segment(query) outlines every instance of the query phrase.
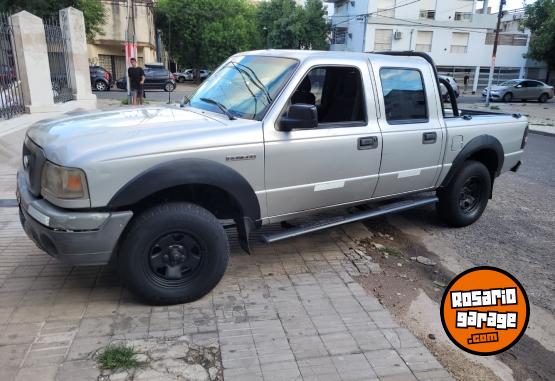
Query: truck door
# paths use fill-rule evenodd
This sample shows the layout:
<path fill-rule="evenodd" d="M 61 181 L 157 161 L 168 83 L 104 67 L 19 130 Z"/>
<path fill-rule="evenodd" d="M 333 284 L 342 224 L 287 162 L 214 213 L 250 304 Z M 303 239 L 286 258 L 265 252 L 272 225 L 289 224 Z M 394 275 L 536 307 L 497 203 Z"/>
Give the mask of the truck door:
<path fill-rule="evenodd" d="M 377 198 L 433 188 L 439 175 L 445 137 L 442 125 L 442 116 L 438 100 L 438 92 L 432 68 L 424 60 L 409 58 L 406 63 L 395 60 L 395 65 L 391 67 L 387 66 L 387 62 L 373 66 L 380 102 L 381 113 L 378 121 L 382 132 L 383 144 L 382 161 L 379 180 L 373 197 Z"/>
<path fill-rule="evenodd" d="M 368 66 L 362 60 L 359 64 L 320 66 L 300 70 L 286 90 L 289 95 L 286 102 L 279 111 L 275 125 L 265 125 L 266 175 L 267 202 L 270 216 L 284 216 L 296 212 L 366 200 L 370 198 L 377 182 L 382 146 L 380 133 L 375 114 L 375 106 Z M 288 132 L 279 131 L 276 127 L 290 104 L 301 103 L 316 105 L 318 112 L 318 128 L 293 130 Z"/>

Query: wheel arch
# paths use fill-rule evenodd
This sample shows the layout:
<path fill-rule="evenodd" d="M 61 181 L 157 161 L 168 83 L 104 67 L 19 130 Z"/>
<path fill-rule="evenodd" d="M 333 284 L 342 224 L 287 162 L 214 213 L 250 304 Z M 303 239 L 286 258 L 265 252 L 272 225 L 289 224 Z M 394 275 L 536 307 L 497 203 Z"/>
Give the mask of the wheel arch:
<path fill-rule="evenodd" d="M 261 215 L 259 202 L 254 190 L 249 183 L 240 173 L 225 165 L 214 161 L 203 159 L 180 159 L 156 165 L 142 172 L 126 183 L 112 198 L 107 205 L 111 209 L 122 209 L 129 208 L 137 213 L 157 203 L 168 201 L 186 201 L 195 203 L 203 207 L 221 219 L 234 219 L 238 231 L 241 245 L 249 253 L 248 238 L 249 232 L 260 226 Z"/>
<path fill-rule="evenodd" d="M 498 139 L 490 135 L 480 135 L 470 140 L 463 148 L 455 158 L 449 171 L 441 183 L 440 187 L 446 187 L 452 180 L 455 175 L 462 167 L 467 160 L 474 160 L 480 162 L 485 165 L 490 173 L 491 178 L 492 190 L 495 178 L 499 175 L 504 163 L 504 151 L 502 146 Z"/>

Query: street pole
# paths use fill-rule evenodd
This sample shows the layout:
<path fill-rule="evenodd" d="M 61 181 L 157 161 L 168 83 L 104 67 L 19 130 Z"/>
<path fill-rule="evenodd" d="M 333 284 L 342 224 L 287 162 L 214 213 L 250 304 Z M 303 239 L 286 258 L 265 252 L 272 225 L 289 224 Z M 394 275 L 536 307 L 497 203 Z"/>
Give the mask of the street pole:
<path fill-rule="evenodd" d="M 171 17 L 169 17 L 168 20 L 169 25 L 168 28 L 168 69 L 171 69 Z M 169 91 L 168 94 L 168 104 L 171 104 L 171 91 Z M 171 70 L 167 70 L 169 71 L 169 75 L 171 76 Z"/>
<path fill-rule="evenodd" d="M 125 32 L 125 64 L 126 70 L 125 74 L 128 105 L 131 105 L 131 99 L 130 82 L 128 74 L 128 70 L 130 66 L 130 57 L 129 55 L 130 51 L 129 44 L 130 40 L 129 31 L 129 24 L 130 26 L 129 19 L 130 15 L 129 8 L 131 0 L 127 0 L 126 9 L 127 17 L 127 24 Z"/>
<path fill-rule="evenodd" d="M 363 53 L 365 53 L 365 45 L 367 28 L 368 20 L 368 14 L 367 14 L 363 16 L 364 25 L 363 32 L 362 50 Z"/>
<path fill-rule="evenodd" d="M 490 96 L 492 83 L 497 51 L 499 36 L 500 26 L 501 20 L 503 16 L 503 5 L 505 4 L 505 0 L 500 0 L 499 10 L 498 13 L 496 29 L 495 33 L 495 37 L 492 55 L 492 59 L 490 69 L 486 97 L 486 107 L 489 107 L 490 103 Z"/>

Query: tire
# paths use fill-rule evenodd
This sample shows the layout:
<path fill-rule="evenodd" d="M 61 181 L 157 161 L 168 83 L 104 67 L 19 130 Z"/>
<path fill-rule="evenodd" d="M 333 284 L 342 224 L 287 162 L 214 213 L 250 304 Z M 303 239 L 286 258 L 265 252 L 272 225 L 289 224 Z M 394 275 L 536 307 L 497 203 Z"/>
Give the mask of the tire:
<path fill-rule="evenodd" d="M 109 88 L 105 82 L 100 80 L 95 82 L 95 89 L 98 91 L 107 91 L 108 87 Z"/>
<path fill-rule="evenodd" d="M 169 82 L 167 82 L 164 86 L 164 91 L 169 92 L 173 92 L 175 88 L 175 85 L 173 83 Z"/>
<path fill-rule="evenodd" d="M 513 94 L 511 93 L 506 93 L 503 97 L 503 102 L 511 102 L 513 98 Z"/>
<path fill-rule="evenodd" d="M 180 75 L 177 79 L 179 83 L 184 83 L 186 81 L 185 77 L 181 76 Z"/>
<path fill-rule="evenodd" d="M 541 103 L 544 103 L 548 101 L 549 97 L 550 96 L 546 93 L 542 93 L 544 94 L 541 94 L 539 98 L 538 97 L 538 101 Z"/>
<path fill-rule="evenodd" d="M 205 209 L 194 204 L 174 202 L 155 206 L 143 212 L 133 219 L 124 237 L 118 253 L 118 272 L 129 290 L 150 304 L 165 305 L 190 302 L 198 299 L 210 292 L 221 279 L 227 267 L 230 251 L 226 233 L 216 217 Z"/>
<path fill-rule="evenodd" d="M 472 224 L 480 218 L 487 205 L 491 191 L 491 179 L 490 174 L 485 165 L 480 162 L 468 160 L 465 164 L 455 175 L 447 187 L 437 191 L 439 200 L 437 207 L 440 217 L 449 225 L 455 227 L 463 227 Z"/>

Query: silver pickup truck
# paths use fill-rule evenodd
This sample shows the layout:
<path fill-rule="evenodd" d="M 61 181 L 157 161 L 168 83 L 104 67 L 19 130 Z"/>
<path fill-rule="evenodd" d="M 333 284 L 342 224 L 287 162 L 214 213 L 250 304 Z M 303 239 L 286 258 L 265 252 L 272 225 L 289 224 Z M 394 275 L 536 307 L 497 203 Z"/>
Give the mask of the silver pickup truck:
<path fill-rule="evenodd" d="M 442 83 L 451 93 L 451 107 L 444 109 L 438 77 L 432 60 L 426 54 L 410 52 L 375 54 L 304 51 L 267 50 L 232 55 L 182 106 L 149 106 L 92 113 L 39 124 L 28 129 L 17 183 L 21 222 L 28 236 L 47 254 L 75 265 L 102 265 L 114 260 L 127 287 L 150 303 L 167 304 L 192 301 L 208 293 L 224 275 L 230 251 L 225 226 L 236 228 L 241 246 L 249 252 L 249 234 L 263 225 L 290 219 L 332 207 L 337 217 L 264 235 L 267 243 L 342 224 L 435 203 L 441 216 L 449 226 L 466 226 L 479 219 L 491 197 L 494 179 L 505 170 L 517 171 L 526 141 L 528 122 L 523 116 L 459 110 L 449 82 Z M 372 204 L 358 213 L 345 214 L 346 206 Z"/>

